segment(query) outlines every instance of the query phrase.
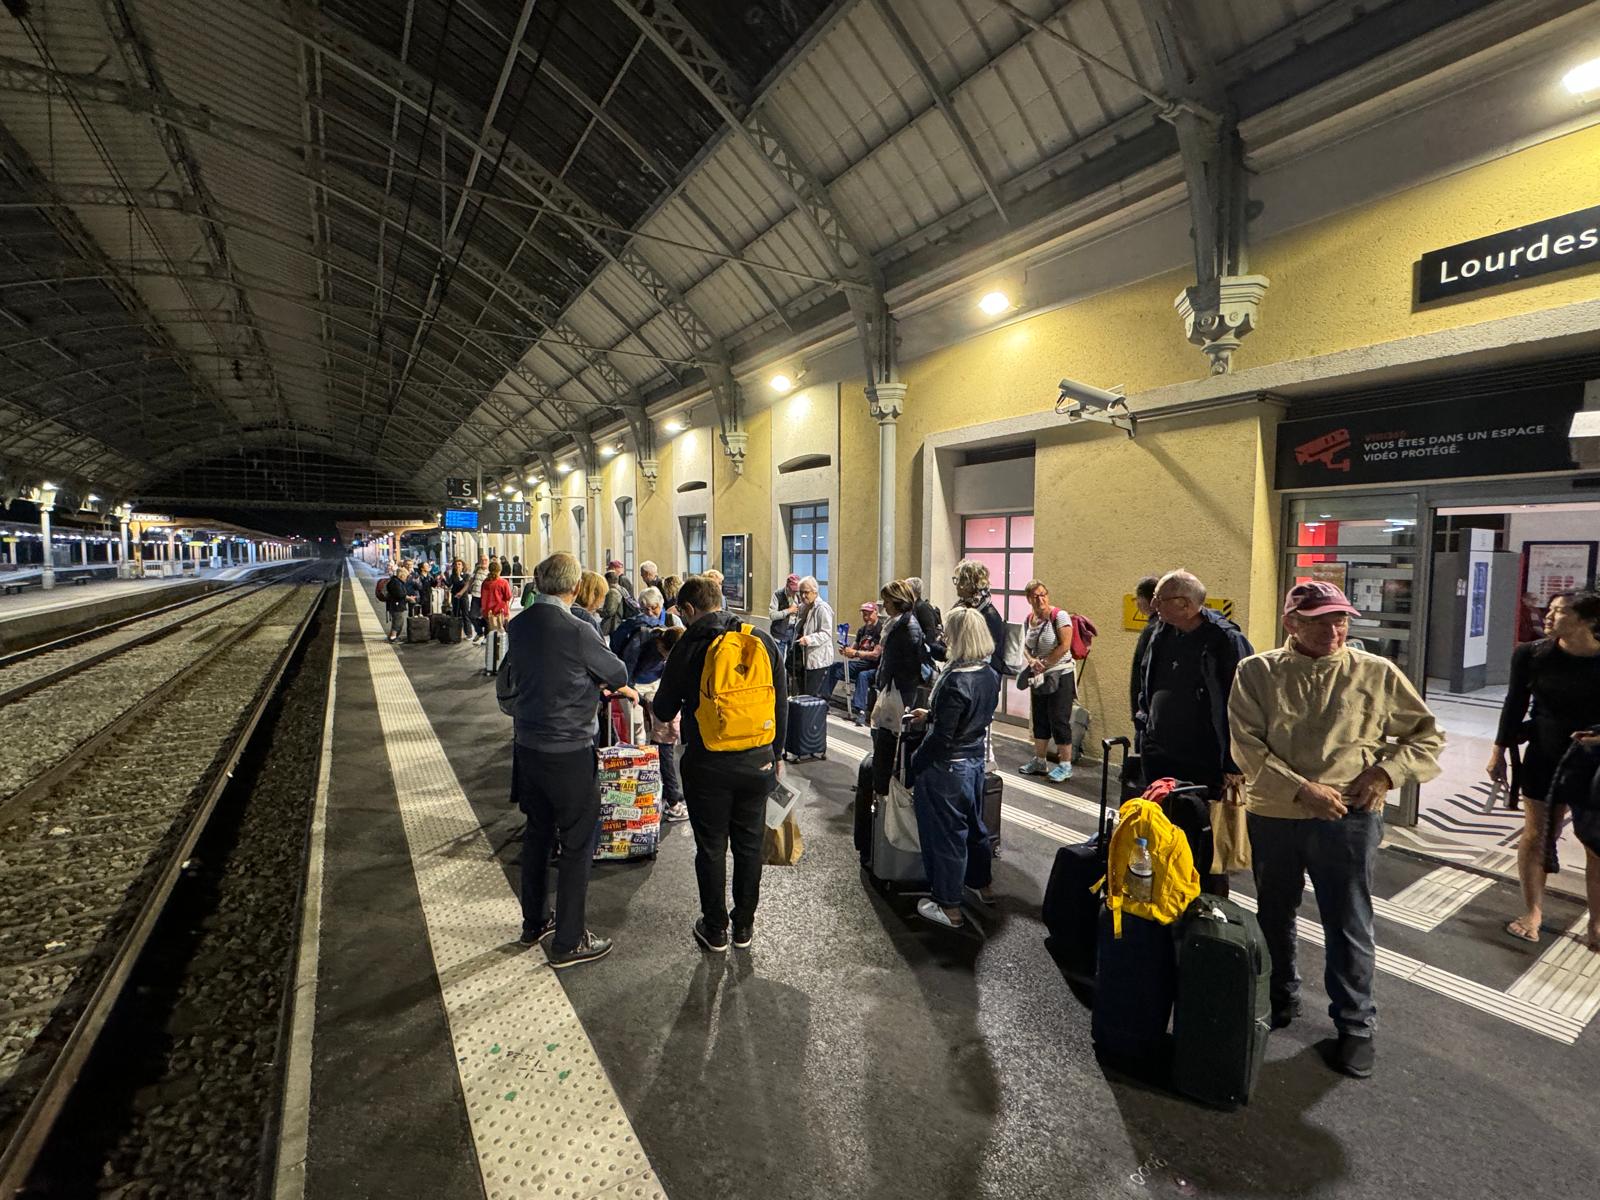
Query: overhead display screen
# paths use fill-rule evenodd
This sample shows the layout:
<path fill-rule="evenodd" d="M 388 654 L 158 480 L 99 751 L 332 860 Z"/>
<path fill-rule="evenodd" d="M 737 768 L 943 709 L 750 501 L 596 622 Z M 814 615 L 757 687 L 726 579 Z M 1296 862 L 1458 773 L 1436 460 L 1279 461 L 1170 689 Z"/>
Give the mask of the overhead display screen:
<path fill-rule="evenodd" d="M 477 510 L 471 509 L 445 509 L 443 516 L 443 528 L 449 530 L 477 531 L 479 527 L 479 514 Z"/>
<path fill-rule="evenodd" d="M 482 509 L 482 528 L 485 532 L 504 534 L 526 534 L 530 533 L 531 505 L 526 501 L 499 500 L 485 502 Z"/>

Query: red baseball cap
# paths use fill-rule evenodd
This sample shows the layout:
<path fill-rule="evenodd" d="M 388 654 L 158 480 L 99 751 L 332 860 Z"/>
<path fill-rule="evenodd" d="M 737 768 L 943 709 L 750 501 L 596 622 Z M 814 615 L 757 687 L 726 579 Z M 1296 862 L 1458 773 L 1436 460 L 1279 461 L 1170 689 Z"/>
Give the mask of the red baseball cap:
<path fill-rule="evenodd" d="M 616 559 L 612 559 L 607 562 L 608 569 L 621 569 L 624 567 L 624 563 L 620 560 Z"/>
<path fill-rule="evenodd" d="M 1353 606 L 1341 589 L 1330 582 L 1311 580 L 1297 584 L 1289 590 L 1285 600 L 1283 616 L 1293 615 L 1311 617 L 1334 613 L 1343 613 L 1359 617 L 1359 610 Z"/>

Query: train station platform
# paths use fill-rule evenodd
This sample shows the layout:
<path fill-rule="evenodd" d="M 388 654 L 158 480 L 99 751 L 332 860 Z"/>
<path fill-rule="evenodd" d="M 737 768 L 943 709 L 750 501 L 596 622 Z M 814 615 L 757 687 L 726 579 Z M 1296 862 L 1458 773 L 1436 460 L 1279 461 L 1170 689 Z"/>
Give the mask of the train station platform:
<path fill-rule="evenodd" d="M 667 826 L 657 861 L 596 866 L 589 891 L 589 925 L 617 942 L 607 960 L 558 975 L 517 939 L 518 811 L 508 803 L 512 733 L 471 646 L 386 644 L 368 573 L 352 571 L 344 586 L 278 1181 L 279 1200 L 405 1195 L 438 1197 L 931 1198 L 1086 1196 L 1592 1196 L 1600 1164 L 1588 1097 L 1600 1067 L 1600 959 L 1553 930 L 1576 928 L 1581 908 L 1553 898 L 1543 945 L 1512 943 L 1500 928 L 1518 906 L 1513 888 L 1478 874 L 1384 851 L 1377 873 L 1380 1019 L 1376 1076 L 1360 1083 L 1330 1072 L 1317 1044 L 1330 1036 L 1314 900 L 1308 892 L 1300 926 L 1306 1016 L 1274 1035 L 1254 1102 L 1238 1112 L 1215 1112 L 1104 1070 L 1091 1052 L 1089 1016 L 1048 953 L 1037 911 L 1055 849 L 1082 839 L 1093 822 L 1092 779 L 1052 788 L 1002 767 L 1006 786 L 997 906 L 977 930 L 956 934 L 919 920 L 910 899 L 885 900 L 863 882 L 851 841 L 851 807 L 862 733 L 834 720 L 827 760 L 798 766 L 805 853 L 797 867 L 766 869 L 751 949 L 705 955 L 689 933 L 698 911 L 688 826 Z M 1235 876 L 1235 894 L 1249 904 L 1249 879 Z"/>

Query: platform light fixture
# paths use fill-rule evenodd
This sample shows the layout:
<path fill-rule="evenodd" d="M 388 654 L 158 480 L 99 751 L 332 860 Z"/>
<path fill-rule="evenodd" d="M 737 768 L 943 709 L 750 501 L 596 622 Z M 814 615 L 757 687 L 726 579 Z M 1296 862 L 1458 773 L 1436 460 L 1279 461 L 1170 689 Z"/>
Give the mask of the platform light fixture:
<path fill-rule="evenodd" d="M 1570 93 L 1582 97 L 1600 93 L 1600 58 L 1595 58 L 1574 67 L 1563 76 L 1562 83 Z"/>
<path fill-rule="evenodd" d="M 558 467 L 558 472 L 564 476 L 570 474 L 574 468 L 572 463 L 561 463 Z"/>
<path fill-rule="evenodd" d="M 1013 307 L 1010 298 L 1004 291 L 994 290 L 983 295 L 978 302 L 979 309 L 988 316 L 998 316 L 1008 311 Z"/>
<path fill-rule="evenodd" d="M 779 394 L 785 394 L 792 390 L 794 382 L 787 374 L 779 373 L 771 377 L 768 385 Z"/>
<path fill-rule="evenodd" d="M 664 422 L 663 426 L 663 430 L 670 434 L 675 434 L 680 432 L 686 427 L 680 418 L 673 417 Z"/>

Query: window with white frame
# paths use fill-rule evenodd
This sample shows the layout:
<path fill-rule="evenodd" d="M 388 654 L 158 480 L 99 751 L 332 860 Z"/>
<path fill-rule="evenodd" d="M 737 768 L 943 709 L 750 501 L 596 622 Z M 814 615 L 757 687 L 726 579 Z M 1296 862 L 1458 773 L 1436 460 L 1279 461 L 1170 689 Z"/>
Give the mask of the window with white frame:
<path fill-rule="evenodd" d="M 549 513 L 542 513 L 540 517 L 541 533 L 541 559 L 548 556 L 551 552 L 551 517 Z"/>
<path fill-rule="evenodd" d="M 623 497 L 616 501 L 621 529 L 621 560 L 624 565 L 624 573 L 630 580 L 633 576 L 635 569 L 635 507 L 632 497 Z"/>
<path fill-rule="evenodd" d="M 708 566 L 707 535 L 707 523 L 705 515 L 689 515 L 681 518 L 684 544 L 686 573 L 692 575 L 704 573 Z"/>
<path fill-rule="evenodd" d="M 589 565 L 587 561 L 587 548 L 585 511 L 582 506 L 573 506 L 572 511 L 576 544 L 576 553 L 580 566 L 587 568 Z"/>
<path fill-rule="evenodd" d="M 823 600 L 829 600 L 829 505 L 825 502 L 791 505 L 787 511 L 788 536 L 790 551 L 790 571 L 802 577 L 811 576 L 817 580 L 819 595 Z"/>
<path fill-rule="evenodd" d="M 1031 612 L 1023 589 L 1034 574 L 1034 517 L 1030 512 L 961 517 L 962 557 L 983 563 L 989 570 L 991 601 L 1009 624 L 1021 624 Z M 1030 711 L 1030 694 L 1014 687 L 1003 687 L 1003 711 L 1007 716 L 1026 717 Z"/>

